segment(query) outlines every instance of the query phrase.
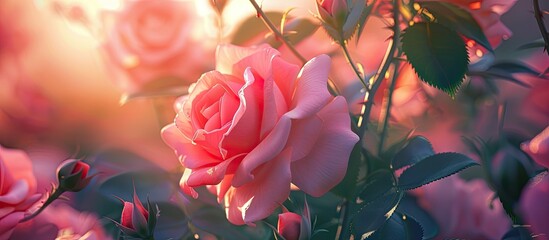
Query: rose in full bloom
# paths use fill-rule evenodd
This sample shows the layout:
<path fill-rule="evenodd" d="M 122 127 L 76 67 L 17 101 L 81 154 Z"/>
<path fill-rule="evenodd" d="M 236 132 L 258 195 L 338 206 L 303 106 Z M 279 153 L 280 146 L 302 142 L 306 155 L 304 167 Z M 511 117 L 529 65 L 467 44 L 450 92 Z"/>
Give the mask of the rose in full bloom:
<path fill-rule="evenodd" d="M 524 189 L 520 200 L 520 210 L 526 224 L 530 225 L 532 234 L 540 236 L 534 239 L 549 240 L 549 205 L 546 204 L 549 200 L 549 175 L 545 174 L 534 178 Z"/>
<path fill-rule="evenodd" d="M 359 137 L 350 130 L 350 118 L 345 98 L 331 96 L 327 89 L 327 82 L 330 65 L 330 57 L 323 55 L 313 58 L 300 70 L 299 66 L 288 63 L 280 57 L 278 51 L 269 47 L 244 48 L 230 45 L 221 45 L 217 49 L 216 70 L 203 75 L 180 105 L 179 111 L 174 123 L 165 127 L 162 132 L 163 139 L 176 153 L 185 169 L 181 182 L 182 191 L 197 197 L 196 187 L 207 185 L 216 185 L 218 201 L 225 203 L 227 218 L 234 224 L 251 224 L 266 217 L 284 202 L 289 195 L 292 183 L 311 196 L 321 196 L 341 181 L 345 174 L 350 153 Z"/>
<path fill-rule="evenodd" d="M 20 150 L 7 149 L 0 146 L 0 240 L 4 240 L 9 238 L 13 230 L 21 219 L 25 216 L 25 212 L 40 198 L 40 194 L 36 194 L 36 180 L 34 176 L 31 162 L 27 154 Z"/>
<path fill-rule="evenodd" d="M 193 2 L 189 1 L 169 0 L 136 0 L 134 1 L 126 1 L 122 10 L 115 13 L 114 25 L 107 35 L 104 47 L 111 62 L 108 66 L 114 74 L 115 80 L 124 91 L 131 93 L 140 91 L 144 88 L 153 89 L 165 87 L 177 84 L 189 84 L 199 77 L 202 72 L 207 69 L 207 63 L 201 59 L 207 60 L 213 58 L 213 46 L 208 48 L 208 41 L 205 37 L 199 24 L 199 20 Z"/>

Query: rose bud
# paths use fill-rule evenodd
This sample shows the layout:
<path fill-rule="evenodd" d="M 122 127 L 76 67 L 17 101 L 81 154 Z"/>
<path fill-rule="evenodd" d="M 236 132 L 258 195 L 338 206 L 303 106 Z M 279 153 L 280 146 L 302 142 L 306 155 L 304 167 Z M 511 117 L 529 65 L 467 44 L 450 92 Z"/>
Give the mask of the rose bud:
<path fill-rule="evenodd" d="M 153 235 L 157 217 L 159 211 L 151 208 L 151 205 L 148 201 L 147 208 L 145 208 L 135 193 L 134 194 L 133 199 L 133 203 L 120 199 L 124 206 L 121 214 L 120 223 L 114 222 L 117 226 L 126 236 L 135 238 L 144 239 L 153 239 Z"/>
<path fill-rule="evenodd" d="M 282 236 L 287 240 L 295 240 L 299 239 L 300 234 L 301 222 L 301 216 L 295 213 L 291 212 L 284 212 L 286 213 L 279 214 L 278 225 L 278 233 Z"/>
<path fill-rule="evenodd" d="M 328 34 L 334 41 L 339 42 L 343 41 L 343 27 L 345 24 L 347 17 L 349 13 L 347 6 L 346 0 L 317 0 L 317 7 L 321 24 Z"/>
<path fill-rule="evenodd" d="M 297 214 L 289 211 L 283 207 L 283 213 L 279 214 L 278 225 L 278 234 L 288 240 L 310 239 L 311 233 L 311 224 L 309 210 L 306 201 L 302 215 Z"/>
<path fill-rule="evenodd" d="M 59 188 L 65 191 L 77 192 L 81 190 L 87 186 L 93 176 L 89 177 L 88 178 L 88 174 L 90 167 L 88 164 L 82 161 L 74 159 L 69 159 L 61 163 L 57 169 L 57 173 L 59 184 Z"/>

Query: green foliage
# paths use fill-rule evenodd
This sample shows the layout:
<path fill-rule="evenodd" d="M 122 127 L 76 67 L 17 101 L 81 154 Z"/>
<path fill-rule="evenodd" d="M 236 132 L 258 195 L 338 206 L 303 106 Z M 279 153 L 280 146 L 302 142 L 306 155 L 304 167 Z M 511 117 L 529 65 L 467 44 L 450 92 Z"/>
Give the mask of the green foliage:
<path fill-rule="evenodd" d="M 488 50 L 494 52 L 487 38 L 478 23 L 469 12 L 453 4 L 444 2 L 433 1 L 421 2 L 421 6 L 425 8 L 435 17 L 437 22 L 450 29 L 454 30 L 475 41 Z"/>
<path fill-rule="evenodd" d="M 413 165 L 404 171 L 399 177 L 398 188 L 404 190 L 408 190 L 416 188 L 451 175 L 471 166 L 478 165 L 476 162 L 463 154 L 449 152 L 447 153 L 441 153 L 430 156 Z"/>
<path fill-rule="evenodd" d="M 417 221 L 423 230 L 423 239 L 433 239 L 437 235 L 439 231 L 439 227 L 435 220 L 424 210 L 418 205 L 414 196 L 407 194 L 401 199 L 396 212 L 406 216 L 412 218 Z"/>
<path fill-rule="evenodd" d="M 351 218 L 350 228 L 355 236 L 355 239 L 371 236 L 375 231 L 385 224 L 388 218 L 390 218 L 403 195 L 394 185 L 392 173 L 386 170 L 381 170 L 370 175 L 367 180 L 367 184 L 353 203 L 357 205 L 358 209 L 357 211 L 353 211 L 354 213 Z"/>
<path fill-rule="evenodd" d="M 421 79 L 431 85 L 442 90 L 452 96 L 454 96 L 462 82 L 466 73 L 469 61 L 467 50 L 464 42 L 457 32 L 445 27 L 441 24 L 430 22 L 432 23 L 417 23 L 406 29 L 402 37 L 402 48 L 407 57 L 407 59 Z"/>
<path fill-rule="evenodd" d="M 486 81 L 499 80 L 506 80 L 514 83 L 521 86 L 526 87 L 530 87 L 530 85 L 520 80 L 514 74 L 525 74 L 542 79 L 548 79 L 543 73 L 520 61 L 510 60 L 505 61 L 498 61 L 489 66 L 486 70 L 482 71 L 471 71 L 467 72 L 467 75 L 481 77 Z"/>
<path fill-rule="evenodd" d="M 410 240 L 415 240 L 423 238 L 423 230 L 421 226 L 414 218 L 403 215 L 399 213 L 394 213 L 380 229 L 375 232 L 372 236 L 367 238 L 368 239 L 379 240 L 389 239 Z"/>
<path fill-rule="evenodd" d="M 416 136 L 408 141 L 407 145 L 398 152 L 394 157 L 392 161 L 392 165 L 393 169 L 397 170 L 403 167 L 407 166 L 412 165 L 430 156 L 435 154 L 431 144 L 427 139 L 421 136 Z"/>

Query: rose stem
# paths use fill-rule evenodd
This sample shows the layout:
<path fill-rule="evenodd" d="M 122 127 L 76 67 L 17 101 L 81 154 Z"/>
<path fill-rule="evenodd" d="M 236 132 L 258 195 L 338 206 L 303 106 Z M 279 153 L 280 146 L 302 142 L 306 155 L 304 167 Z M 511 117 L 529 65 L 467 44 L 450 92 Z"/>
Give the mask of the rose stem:
<path fill-rule="evenodd" d="M 340 41 L 340 45 L 348 62 L 351 66 L 357 76 L 367 91 L 369 91 L 369 86 L 367 82 L 365 82 L 365 80 L 352 59 L 350 54 L 348 50 L 346 41 L 342 40 L 344 41 Z"/>
<path fill-rule="evenodd" d="M 534 15 L 538 25 L 540 31 L 544 41 L 544 49 L 547 53 L 549 56 L 549 33 L 548 33 L 543 20 L 543 14 L 540 8 L 539 4 L 539 0 L 533 0 Z"/>
<path fill-rule="evenodd" d="M 55 200 L 59 198 L 65 191 L 60 189 L 61 188 L 56 188 L 53 193 L 49 196 L 44 204 L 36 211 L 30 215 L 29 215 L 25 217 L 19 221 L 20 223 L 25 222 L 35 217 L 39 214 L 48 206 Z"/>
<path fill-rule="evenodd" d="M 398 42 L 400 37 L 399 18 L 399 0 L 393 0 L 393 18 L 394 22 L 393 29 L 394 34 L 390 41 L 388 49 L 380 67 L 376 74 L 376 78 L 369 91 L 367 91 L 364 97 L 364 103 L 365 105 L 362 110 L 358 122 L 357 126 L 359 127 L 359 136 L 363 136 L 367 128 L 368 123 L 371 111 L 373 104 L 374 96 L 382 82 L 388 69 L 392 62 L 396 51 L 398 47 Z"/>

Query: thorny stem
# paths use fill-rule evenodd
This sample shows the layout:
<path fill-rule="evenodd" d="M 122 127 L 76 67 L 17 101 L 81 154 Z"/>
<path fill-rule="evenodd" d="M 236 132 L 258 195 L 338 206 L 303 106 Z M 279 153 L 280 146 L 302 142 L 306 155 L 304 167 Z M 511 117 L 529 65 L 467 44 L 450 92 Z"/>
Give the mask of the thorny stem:
<path fill-rule="evenodd" d="M 301 55 L 296 49 L 283 35 L 271 21 L 255 0 L 250 0 L 250 2 L 254 7 L 258 14 L 266 25 L 276 37 L 276 39 L 281 40 L 288 48 L 293 54 L 295 56 L 303 63 L 301 64 L 306 64 L 307 62 L 306 58 Z M 339 94 L 335 85 L 329 78 L 328 81 L 328 88 L 332 95 L 339 95 Z"/>
<path fill-rule="evenodd" d="M 341 40 L 340 45 L 348 62 L 351 66 L 357 76 L 363 85 L 367 90 L 369 90 L 369 86 L 367 82 L 366 83 L 361 73 L 358 68 L 355 64 L 348 50 L 346 41 L 342 41 Z"/>
<path fill-rule="evenodd" d="M 549 56 L 549 33 L 548 33 L 543 20 L 543 14 L 540 8 L 539 4 L 539 0 L 533 0 L 534 15 L 538 25 L 540 31 L 544 41 L 545 45 L 544 49 L 547 53 Z"/>
<path fill-rule="evenodd" d="M 387 101 L 386 108 L 384 113 L 382 130 L 380 134 L 380 141 L 378 147 L 378 154 L 382 154 L 384 144 L 387 136 L 388 124 L 390 117 L 391 107 L 392 105 L 393 95 L 396 85 L 398 73 L 400 65 L 399 63 L 395 63 L 394 66 L 393 74 L 391 79 L 389 89 L 386 97 Z"/>
<path fill-rule="evenodd" d="M 372 85 L 370 89 L 366 93 L 364 97 L 364 107 L 362 108 L 361 115 L 358 122 L 359 132 L 359 136 L 363 136 L 367 128 L 368 123 L 370 115 L 374 102 L 375 93 L 376 93 L 384 78 L 385 78 L 385 74 L 393 61 L 395 53 L 398 48 L 398 42 L 400 38 L 399 15 L 399 11 L 398 7 L 399 3 L 399 0 L 393 0 L 393 19 L 394 23 L 393 28 L 393 36 L 389 44 L 388 50 L 376 75 L 375 81 Z"/>
<path fill-rule="evenodd" d="M 30 215 L 29 215 L 25 217 L 19 221 L 20 223 L 25 222 L 35 217 L 39 214 L 54 201 L 60 197 L 65 191 L 58 187 L 54 191 L 47 199 L 45 203 L 36 211 Z"/>

